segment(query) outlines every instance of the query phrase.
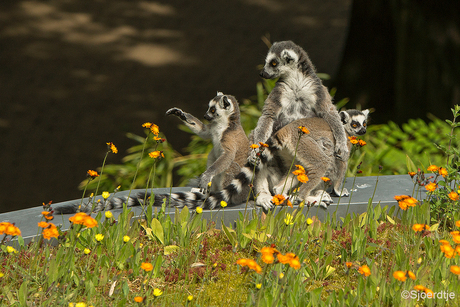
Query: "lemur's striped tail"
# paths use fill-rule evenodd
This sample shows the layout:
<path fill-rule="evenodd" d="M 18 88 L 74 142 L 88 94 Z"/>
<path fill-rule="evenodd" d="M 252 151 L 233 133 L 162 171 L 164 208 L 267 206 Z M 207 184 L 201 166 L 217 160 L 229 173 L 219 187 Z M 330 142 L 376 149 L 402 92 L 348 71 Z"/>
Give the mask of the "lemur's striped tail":
<path fill-rule="evenodd" d="M 220 207 L 221 201 L 225 201 L 228 206 L 235 206 L 243 203 L 247 200 L 248 194 L 253 190 L 249 187 L 254 178 L 255 174 L 268 162 L 273 158 L 274 152 L 282 148 L 278 140 L 268 140 L 269 147 L 264 149 L 263 154 L 260 155 L 260 164 L 256 167 L 249 163 L 242 167 L 240 173 L 233 179 L 231 183 L 222 190 L 218 192 L 211 192 L 208 196 L 197 192 L 180 192 L 168 194 L 155 194 L 153 206 L 161 206 L 165 200 L 166 204 L 180 208 L 186 206 L 191 209 L 198 207 L 205 209 L 212 209 Z M 67 205 L 54 208 L 55 214 L 71 214 L 79 211 L 88 213 L 106 210 L 123 208 L 123 204 L 126 203 L 128 207 L 147 205 L 150 201 L 150 193 L 141 192 L 136 195 L 131 195 L 129 198 L 125 196 L 112 198 L 108 203 L 102 201 L 97 203 L 93 209 L 92 203 L 84 204 L 80 205 L 79 201 Z"/>

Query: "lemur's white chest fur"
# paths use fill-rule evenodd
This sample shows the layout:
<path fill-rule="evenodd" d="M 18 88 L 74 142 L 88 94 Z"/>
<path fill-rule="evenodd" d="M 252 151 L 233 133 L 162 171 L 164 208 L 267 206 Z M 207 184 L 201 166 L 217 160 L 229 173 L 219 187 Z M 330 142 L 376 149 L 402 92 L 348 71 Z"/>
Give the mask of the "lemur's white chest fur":
<path fill-rule="evenodd" d="M 315 93 L 317 89 L 314 81 L 311 77 L 307 77 L 301 72 L 297 70 L 293 70 L 287 77 L 283 79 L 283 83 L 284 91 L 280 101 L 284 112 L 285 118 L 282 119 L 288 123 L 301 118 L 316 116 L 314 110 L 315 102 L 317 98 Z"/>
<path fill-rule="evenodd" d="M 213 130 L 211 136 L 212 137 L 213 149 L 214 150 L 216 154 L 220 154 L 224 151 L 221 144 L 222 138 L 224 132 L 228 127 L 229 123 L 229 119 L 226 117 L 222 116 L 212 122 L 211 129 Z"/>

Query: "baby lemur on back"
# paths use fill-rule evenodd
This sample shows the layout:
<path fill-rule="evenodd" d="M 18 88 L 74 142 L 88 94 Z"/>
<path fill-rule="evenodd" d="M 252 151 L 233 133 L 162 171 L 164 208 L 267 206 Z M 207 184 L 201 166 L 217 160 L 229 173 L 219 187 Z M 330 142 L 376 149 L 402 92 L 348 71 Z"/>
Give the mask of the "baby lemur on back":
<path fill-rule="evenodd" d="M 295 155 L 295 163 L 304 167 L 309 179 L 306 183 L 301 184 L 298 192 L 297 201 L 305 201 L 308 205 L 317 204 L 325 208 L 333 201 L 323 189 L 324 185 L 321 178 L 328 177 L 331 181 L 332 193 L 339 196 L 348 196 L 348 190 L 340 188 L 346 173 L 347 162 L 336 158 L 334 154 L 335 141 L 332 130 L 323 119 L 316 117 L 312 118 L 296 120 L 278 131 L 267 141 L 268 147 L 260 154 L 261 164 L 258 168 L 257 180 L 261 182 L 269 181 L 268 187 L 259 187 L 256 203 L 266 209 L 273 207 L 272 201 L 272 194 L 287 194 L 290 185 L 297 186 L 298 182 L 294 175 L 288 173 Z M 339 113 L 344 128 L 348 136 L 358 136 L 366 133 L 368 110 L 360 111 L 351 109 Z M 299 129 L 300 125 L 306 127 L 310 133 L 306 134 L 301 133 Z M 352 143 L 347 141 L 348 150 L 351 150 Z M 289 185 L 285 188 L 286 176 Z"/>

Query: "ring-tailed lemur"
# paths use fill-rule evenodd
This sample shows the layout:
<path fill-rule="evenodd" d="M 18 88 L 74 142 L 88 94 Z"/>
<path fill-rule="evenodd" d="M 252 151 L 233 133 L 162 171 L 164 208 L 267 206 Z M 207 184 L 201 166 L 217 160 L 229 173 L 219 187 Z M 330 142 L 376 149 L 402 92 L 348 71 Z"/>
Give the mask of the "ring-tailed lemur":
<path fill-rule="evenodd" d="M 241 172 L 241 168 L 247 162 L 249 143 L 248 139 L 240 123 L 240 112 L 238 103 L 235 97 L 218 92 L 216 97 L 209 101 L 209 106 L 204 118 L 210 122 L 206 125 L 189 113 L 184 112 L 178 108 L 171 108 L 165 113 L 168 115 L 174 115 L 178 117 L 196 134 L 205 139 L 212 139 L 213 147 L 208 156 L 206 171 L 200 176 L 199 187 L 202 192 L 207 192 L 209 187 L 209 182 L 211 182 L 211 191 L 216 192 L 229 185 L 236 175 Z M 198 202 L 203 200 L 205 196 L 199 192 L 181 192 L 168 195 L 161 195 L 155 196 L 155 205 L 161 205 L 164 198 L 169 197 L 176 206 L 181 207 L 189 201 L 194 201 Z M 130 199 L 122 198 L 113 198 L 106 208 L 99 204 L 94 208 L 94 212 L 100 211 L 105 209 L 122 208 L 124 201 L 129 206 L 135 206 L 140 204 L 144 200 L 145 194 L 141 193 L 139 195 L 130 197 Z M 55 207 L 55 213 L 75 213 L 80 205 L 76 203 L 63 207 Z M 249 187 L 245 188 L 246 193 L 240 193 L 240 200 L 236 196 L 235 201 L 242 202 L 249 192 Z M 82 205 L 79 211 L 86 212 L 91 211 L 91 205 Z"/>
<path fill-rule="evenodd" d="M 290 41 L 274 42 L 267 54 L 264 67 L 259 76 L 267 79 L 279 78 L 275 86 L 267 98 L 256 127 L 251 134 L 250 139 L 252 143 L 265 142 L 278 130 L 297 119 L 315 117 L 323 118 L 330 127 L 336 141 L 335 154 L 337 158 L 347 161 L 349 155 L 346 136 L 337 111 L 328 92 L 317 75 L 314 67 L 306 52 L 299 46 Z M 257 159 L 255 153 L 251 152 L 248 162 L 255 163 Z"/>
<path fill-rule="evenodd" d="M 332 202 L 330 195 L 323 190 L 322 176 L 331 179 L 332 193 L 338 196 L 348 196 L 348 191 L 344 188 L 340 190 L 347 168 L 347 162 L 334 157 L 334 149 L 336 145 L 332 130 L 325 120 L 317 117 L 297 120 L 279 130 L 276 134 L 267 141 L 269 147 L 264 150 L 260 156 L 261 162 L 257 176 L 257 183 L 270 182 L 266 184 L 260 184 L 257 188 L 258 195 L 256 203 L 266 209 L 270 209 L 273 205 L 271 201 L 273 194 L 282 194 L 286 195 L 290 186 L 297 186 L 299 182 L 293 174 L 288 174 L 289 168 L 296 156 L 295 163 L 305 167 L 309 181 L 300 185 L 296 201 L 311 204 L 316 203 L 325 208 Z M 366 133 L 368 110 L 360 111 L 352 109 L 338 113 L 348 136 L 358 136 Z M 299 126 L 303 126 L 310 130 L 309 134 L 301 135 L 299 140 Z M 351 150 L 352 143 L 347 141 L 348 150 Z M 285 188 L 286 178 L 289 185 Z"/>
<path fill-rule="evenodd" d="M 204 139 L 212 139 L 213 147 L 208 156 L 206 171 L 200 176 L 199 189 L 205 193 L 208 191 L 208 183 L 212 182 L 210 191 L 218 191 L 227 186 L 245 163 L 247 159 L 247 149 L 249 146 L 249 141 L 240 123 L 240 113 L 238 103 L 235 97 L 218 92 L 216 97 L 209 102 L 209 107 L 204 117 L 210 123 L 206 125 L 192 115 L 177 108 L 171 108 L 165 113 L 168 115 L 174 115 L 178 117 L 196 134 Z"/>

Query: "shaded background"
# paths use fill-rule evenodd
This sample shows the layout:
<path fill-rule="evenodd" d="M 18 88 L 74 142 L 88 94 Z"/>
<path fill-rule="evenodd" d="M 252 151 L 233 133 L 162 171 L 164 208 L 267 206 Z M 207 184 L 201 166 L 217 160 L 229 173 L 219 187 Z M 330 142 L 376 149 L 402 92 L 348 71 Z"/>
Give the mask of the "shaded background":
<path fill-rule="evenodd" d="M 333 78 L 325 84 L 338 88 L 337 99 L 350 97 L 349 108 L 358 105 L 377 109 L 372 117 L 375 124 L 392 120 L 401 123 L 409 118 L 424 117 L 428 111 L 442 118 L 450 117 L 450 107 L 460 101 L 460 15 L 456 4 L 448 1 L 431 5 L 414 0 L 342 1 L 303 0 L 165 1 L 7 1 L 0 2 L 0 212 L 35 206 L 50 200 L 57 202 L 82 197 L 77 187 L 87 170 L 99 167 L 106 151 L 105 142 L 113 141 L 120 150 L 119 155 L 110 155 L 108 163 L 118 163 L 133 142 L 124 136 L 127 131 L 142 135 L 141 123 L 148 121 L 158 124 L 174 148 L 180 150 L 188 144 L 189 136 L 177 129 L 178 121 L 164 116 L 166 110 L 175 105 L 201 118 L 207 108 L 207 102 L 219 91 L 234 95 L 241 100 L 253 96 L 258 78 L 257 65 L 263 63 L 267 48 L 261 37 L 273 41 L 292 39 L 308 52 L 318 71 L 329 74 Z"/>

